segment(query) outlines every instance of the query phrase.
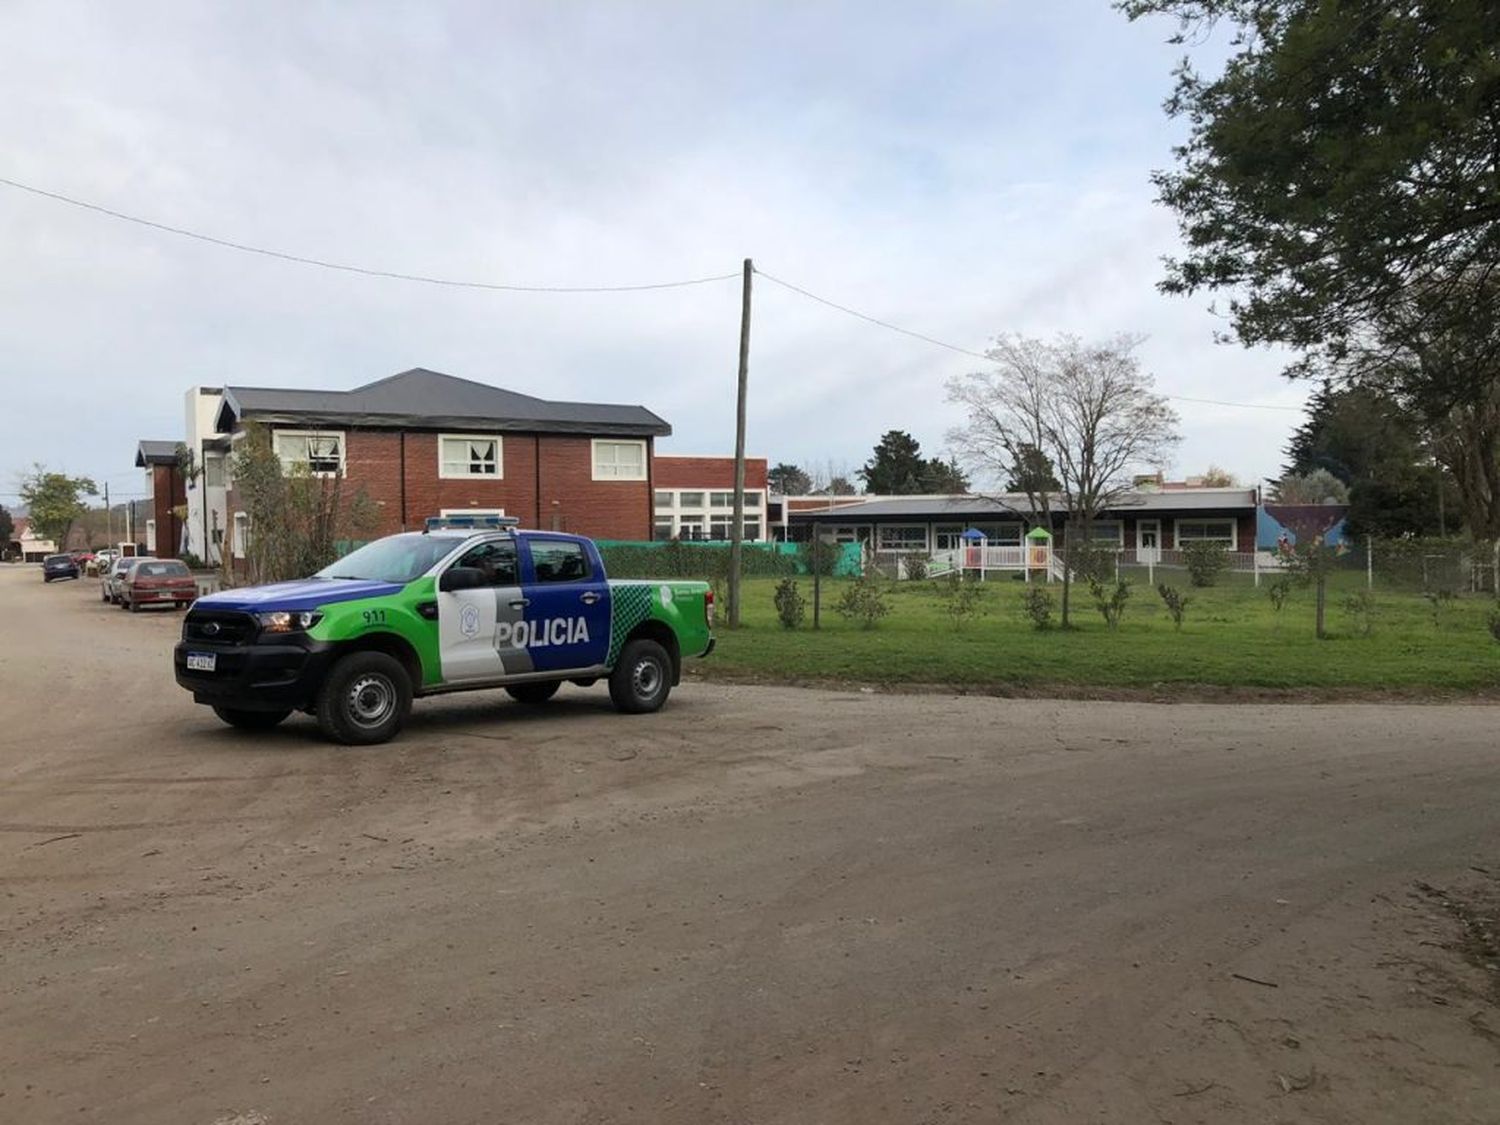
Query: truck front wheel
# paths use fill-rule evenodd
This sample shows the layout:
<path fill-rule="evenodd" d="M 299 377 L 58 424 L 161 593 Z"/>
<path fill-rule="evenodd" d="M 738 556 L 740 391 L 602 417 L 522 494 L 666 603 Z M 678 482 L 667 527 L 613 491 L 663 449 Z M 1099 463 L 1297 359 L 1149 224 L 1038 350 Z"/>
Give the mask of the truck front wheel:
<path fill-rule="evenodd" d="M 617 710 L 627 713 L 649 713 L 660 709 L 666 701 L 671 689 L 671 660 L 663 646 L 654 641 L 642 638 L 628 642 L 623 648 L 618 662 L 610 675 L 609 688 L 611 699 Z"/>
<path fill-rule="evenodd" d="M 398 732 L 410 707 L 412 696 L 411 680 L 401 663 L 386 653 L 368 651 L 352 653 L 338 660 L 329 671 L 318 696 L 316 715 L 320 729 L 329 740 L 350 745 L 370 745 L 388 741 Z"/>

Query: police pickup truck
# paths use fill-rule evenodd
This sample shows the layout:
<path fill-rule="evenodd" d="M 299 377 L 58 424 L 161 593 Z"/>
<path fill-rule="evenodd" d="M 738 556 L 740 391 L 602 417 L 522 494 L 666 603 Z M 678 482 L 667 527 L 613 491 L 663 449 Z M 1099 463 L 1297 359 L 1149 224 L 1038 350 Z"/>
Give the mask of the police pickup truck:
<path fill-rule="evenodd" d="M 615 707 L 626 713 L 654 712 L 664 704 L 686 657 L 707 656 L 713 649 L 713 593 L 703 581 L 608 580 L 597 547 L 586 537 L 518 529 L 510 518 L 474 516 L 430 519 L 425 531 L 391 535 L 358 549 L 305 580 L 218 592 L 198 599 L 187 614 L 174 655 L 176 681 L 227 724 L 244 729 L 268 729 L 298 709 L 313 714 L 326 737 L 350 745 L 389 741 L 399 730 L 415 697 L 473 689 L 502 688 L 522 704 L 545 704 L 566 680 L 585 687 L 605 678 Z"/>

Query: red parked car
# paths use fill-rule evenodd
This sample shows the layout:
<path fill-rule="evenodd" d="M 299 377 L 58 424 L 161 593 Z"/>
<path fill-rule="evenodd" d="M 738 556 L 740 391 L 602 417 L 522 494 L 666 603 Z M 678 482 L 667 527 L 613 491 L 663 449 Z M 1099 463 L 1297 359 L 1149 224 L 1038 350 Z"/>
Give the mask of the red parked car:
<path fill-rule="evenodd" d="M 133 562 L 118 583 L 120 606 L 136 613 L 145 605 L 168 605 L 176 607 L 188 607 L 197 597 L 196 582 L 185 564 L 177 560 L 142 559 Z"/>

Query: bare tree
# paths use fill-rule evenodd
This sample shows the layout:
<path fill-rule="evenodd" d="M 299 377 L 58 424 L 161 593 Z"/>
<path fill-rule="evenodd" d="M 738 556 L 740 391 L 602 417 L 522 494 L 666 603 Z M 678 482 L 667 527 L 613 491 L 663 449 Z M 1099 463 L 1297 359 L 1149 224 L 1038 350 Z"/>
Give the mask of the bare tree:
<path fill-rule="evenodd" d="M 1052 342 L 1001 336 L 987 353 L 996 368 L 951 380 L 948 399 L 966 410 L 966 423 L 950 432 L 949 443 L 979 479 L 998 482 L 1009 478 L 1024 482 L 1033 521 L 1051 527 L 1054 508 L 1060 504 L 1064 518 L 1063 625 L 1069 625 L 1072 562 L 1068 548 L 1075 522 L 1087 545 L 1094 521 L 1129 490 L 1135 470 L 1160 466 L 1178 440 L 1177 417 L 1134 356 L 1141 339 L 1123 335 L 1092 344 L 1067 335 Z M 1039 449 L 1051 461 L 1059 488 L 1053 493 L 1028 469 Z"/>

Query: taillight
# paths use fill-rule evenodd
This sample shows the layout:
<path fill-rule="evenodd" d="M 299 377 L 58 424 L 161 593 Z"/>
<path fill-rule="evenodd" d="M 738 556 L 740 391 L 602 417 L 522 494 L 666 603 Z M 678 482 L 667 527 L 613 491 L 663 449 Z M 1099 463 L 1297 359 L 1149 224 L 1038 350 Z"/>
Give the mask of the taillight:
<path fill-rule="evenodd" d="M 710 589 L 705 594 L 705 617 L 708 628 L 712 629 L 714 625 L 715 607 L 714 592 Z"/>

